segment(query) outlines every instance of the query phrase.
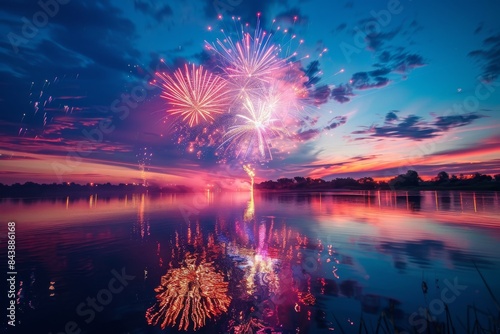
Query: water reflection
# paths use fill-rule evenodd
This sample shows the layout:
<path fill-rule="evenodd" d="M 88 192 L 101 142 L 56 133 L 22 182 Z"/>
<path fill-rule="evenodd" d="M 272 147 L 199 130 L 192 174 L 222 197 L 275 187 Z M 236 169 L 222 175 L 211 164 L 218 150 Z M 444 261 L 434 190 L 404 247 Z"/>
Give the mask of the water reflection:
<path fill-rule="evenodd" d="M 467 289 L 450 308 L 454 318 L 466 316 L 467 306 L 481 300 L 481 309 L 490 312 L 494 307 L 490 295 L 476 270 L 475 265 L 483 272 L 495 295 L 500 295 L 500 285 L 493 280 L 499 274 L 500 258 L 495 250 L 500 240 L 499 212 L 500 205 L 498 193 L 452 192 L 376 192 L 319 193 L 243 193 L 225 194 L 209 192 L 194 196 L 170 194 L 156 197 L 145 194 L 112 198 L 94 196 L 77 199 L 69 197 L 48 201 L 1 200 L 0 204 L 5 220 L 14 219 L 18 221 L 20 268 L 19 304 L 31 318 L 50 318 L 53 312 L 60 312 L 68 305 L 95 294 L 107 284 L 109 270 L 122 265 L 142 280 L 132 282 L 130 290 L 125 290 L 122 303 L 112 304 L 106 309 L 115 319 L 132 307 L 134 323 L 121 331 L 151 332 L 161 330 L 243 333 L 311 333 L 329 330 L 355 332 L 365 324 L 369 327 L 388 322 L 391 331 L 412 330 L 408 318 L 421 307 L 426 307 L 442 294 L 446 279 L 452 281 L 456 277 Z M 107 314 L 95 319 L 97 328 L 110 321 Z M 437 322 L 444 320 L 445 313 L 435 316 Z M 76 316 L 72 309 L 65 319 Z"/>
<path fill-rule="evenodd" d="M 149 324 L 155 325 L 159 323 L 163 330 L 168 326 L 178 326 L 178 330 L 187 330 L 191 327 L 194 331 L 205 326 L 207 319 L 216 317 L 226 312 L 232 299 L 228 294 L 228 282 L 224 280 L 225 276 L 216 270 L 212 262 L 208 262 L 204 259 L 199 259 L 197 255 L 188 252 L 179 268 L 170 269 L 161 279 L 161 284 L 155 289 L 157 293 L 157 303 L 146 311 L 146 318 Z"/>

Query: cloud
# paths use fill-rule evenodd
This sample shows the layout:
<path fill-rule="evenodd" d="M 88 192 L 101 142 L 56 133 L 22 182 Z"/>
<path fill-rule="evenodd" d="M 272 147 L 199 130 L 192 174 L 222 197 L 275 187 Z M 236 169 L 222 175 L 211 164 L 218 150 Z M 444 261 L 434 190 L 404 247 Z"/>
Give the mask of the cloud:
<path fill-rule="evenodd" d="M 300 141 L 307 141 L 315 138 L 320 134 L 320 130 L 318 129 L 310 129 L 299 132 L 294 137 Z"/>
<path fill-rule="evenodd" d="M 345 116 L 337 116 L 330 120 L 328 125 L 323 129 L 328 130 L 334 129 L 340 126 L 345 124 L 347 121 L 347 117 Z"/>
<path fill-rule="evenodd" d="M 478 34 L 483 30 L 484 26 L 484 22 L 480 22 L 477 27 L 474 31 L 474 34 Z"/>
<path fill-rule="evenodd" d="M 331 91 L 328 85 L 324 85 L 317 87 L 311 91 L 309 96 L 312 100 L 314 105 L 319 105 L 323 104 L 327 102 L 330 96 Z"/>
<path fill-rule="evenodd" d="M 435 152 L 426 156 L 427 158 L 434 157 L 442 157 L 456 160 L 460 159 L 474 156 L 489 155 L 499 155 L 500 151 L 500 146 L 497 144 L 500 143 L 500 135 L 493 135 L 482 140 L 477 143 L 463 147 L 446 150 Z"/>
<path fill-rule="evenodd" d="M 442 116 L 438 116 L 436 120 L 433 125 L 439 128 L 444 131 L 449 130 L 447 129 L 465 126 L 471 124 L 474 120 L 479 119 L 485 117 L 485 116 L 479 114 L 473 113 L 467 113 L 469 114 L 454 115 Z"/>
<path fill-rule="evenodd" d="M 409 115 L 403 118 L 398 117 L 396 114 L 397 111 L 389 111 L 385 117 L 385 123 L 381 126 L 374 125 L 357 131 L 352 132 L 352 134 L 359 134 L 368 136 L 360 139 L 364 139 L 376 137 L 389 138 L 403 138 L 417 140 L 427 139 L 437 137 L 451 129 L 469 125 L 475 120 L 486 117 L 480 114 L 472 113 L 459 115 L 441 116 L 437 117 L 431 122 L 424 121 L 422 117 L 414 115 Z"/>
<path fill-rule="evenodd" d="M 367 72 L 369 76 L 374 77 L 379 77 L 387 75 L 392 72 L 391 71 L 391 70 L 392 69 L 383 67 L 384 68 L 382 68 Z"/>
<path fill-rule="evenodd" d="M 339 162 L 322 164 L 312 164 L 300 166 L 303 168 L 312 169 L 329 169 L 337 167 L 344 167 L 354 165 L 360 162 L 364 161 L 368 161 L 376 158 L 378 156 L 374 155 L 370 155 L 366 156 L 355 156 Z"/>
<path fill-rule="evenodd" d="M 342 23 L 340 24 L 335 28 L 335 32 L 338 32 L 336 33 L 344 31 L 346 29 L 347 25 L 346 23 Z"/>
<path fill-rule="evenodd" d="M 307 76 L 308 80 L 304 85 L 305 87 L 309 88 L 313 86 L 320 81 L 320 73 L 321 73 L 319 61 L 315 60 L 308 64 L 306 68 L 301 70 L 304 72 L 305 76 Z"/>
<path fill-rule="evenodd" d="M 331 94 L 332 99 L 340 103 L 344 103 L 349 102 L 351 98 L 354 94 L 351 86 L 346 84 L 342 84 L 332 89 Z"/>
<path fill-rule="evenodd" d="M 373 51 L 378 51 L 384 47 L 386 43 L 390 41 L 396 37 L 401 30 L 401 26 L 394 29 L 394 30 L 386 32 L 377 32 L 375 31 L 366 35 L 365 40 L 367 44 L 367 49 Z M 373 21 L 373 19 L 370 20 Z"/>
<path fill-rule="evenodd" d="M 484 80 L 488 82 L 492 82 L 498 78 L 500 74 L 500 32 L 499 34 L 493 35 L 483 40 L 483 46 L 485 46 L 481 49 L 471 51 L 468 55 L 473 58 L 478 62 L 482 69 L 482 75 Z"/>
<path fill-rule="evenodd" d="M 424 66 L 428 63 L 425 60 L 422 56 L 417 54 L 404 51 L 404 49 L 400 49 L 391 52 L 386 50 L 382 52 L 378 55 L 378 63 L 374 64 L 375 67 L 380 67 L 386 69 L 384 70 L 390 69 L 391 72 L 396 72 L 405 74 L 416 68 Z"/>
<path fill-rule="evenodd" d="M 305 130 L 300 131 L 296 134 L 294 139 L 301 141 L 308 141 L 314 139 L 320 135 L 322 131 L 327 131 L 332 130 L 340 126 L 345 124 L 347 121 L 347 116 L 336 116 L 329 121 L 327 125 L 323 127 L 313 128 Z M 317 120 L 312 120 L 312 124 L 315 124 Z"/>
<path fill-rule="evenodd" d="M 385 77 L 379 76 L 372 78 L 371 77 L 370 73 L 366 72 L 357 72 L 352 75 L 350 82 L 350 84 L 353 88 L 361 90 L 384 87 L 389 84 L 389 79 Z M 384 70 L 381 70 L 379 72 L 383 74 Z M 371 71 L 376 73 L 378 71 Z"/>
<path fill-rule="evenodd" d="M 307 25 L 308 21 L 308 17 L 301 13 L 300 9 L 297 7 L 293 7 L 276 15 L 275 19 L 279 22 L 286 23 L 291 25 L 296 24 L 303 25 Z"/>
<path fill-rule="evenodd" d="M 413 69 L 427 65 L 426 60 L 419 54 L 407 52 L 404 48 L 389 48 L 381 52 L 375 51 L 377 62 L 371 65 L 376 68 L 370 71 L 357 72 L 352 75 L 348 83 L 342 84 L 332 90 L 331 98 L 340 103 L 345 103 L 351 100 L 350 96 L 355 96 L 354 90 L 363 90 L 383 88 L 391 83 L 390 75 L 394 73 L 402 74 L 405 78 Z M 384 34 L 379 34 L 383 38 Z"/>
<path fill-rule="evenodd" d="M 143 0 L 134 0 L 134 5 L 135 9 L 154 18 L 158 22 L 162 22 L 166 18 L 173 16 L 173 11 L 171 7 L 167 4 L 160 6 L 156 3 L 151 1 Z"/>
<path fill-rule="evenodd" d="M 386 114 L 385 121 L 387 123 L 392 122 L 398 120 L 398 116 L 395 114 L 400 111 L 396 110 L 392 110 L 394 111 L 391 111 Z"/>

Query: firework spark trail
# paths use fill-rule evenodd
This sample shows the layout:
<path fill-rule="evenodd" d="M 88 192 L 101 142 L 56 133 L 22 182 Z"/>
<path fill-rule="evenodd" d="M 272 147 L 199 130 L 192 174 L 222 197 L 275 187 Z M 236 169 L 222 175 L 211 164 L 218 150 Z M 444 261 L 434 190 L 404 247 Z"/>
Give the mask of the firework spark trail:
<path fill-rule="evenodd" d="M 156 76 L 162 81 L 159 85 L 162 90 L 161 96 L 169 101 L 172 107 L 168 111 L 173 115 L 180 115 L 183 121 L 188 120 L 189 126 L 192 127 L 199 124 L 203 121 L 207 122 L 214 121 L 214 114 L 220 114 L 227 110 L 227 96 L 226 83 L 222 78 L 210 73 L 201 66 L 197 67 L 193 64 L 191 70 L 186 63 L 183 73 L 182 69 L 178 69 L 173 73 L 173 77 L 163 73 L 156 73 Z"/>

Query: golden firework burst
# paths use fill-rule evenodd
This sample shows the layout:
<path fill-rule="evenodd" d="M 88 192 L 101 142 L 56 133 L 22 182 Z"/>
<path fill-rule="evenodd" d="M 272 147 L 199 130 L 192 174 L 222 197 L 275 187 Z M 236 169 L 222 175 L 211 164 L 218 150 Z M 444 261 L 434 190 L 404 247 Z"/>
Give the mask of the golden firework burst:
<path fill-rule="evenodd" d="M 198 265 L 196 257 L 188 253 L 185 258 L 181 267 L 169 270 L 166 275 L 162 276 L 161 283 L 155 290 L 157 293 L 157 303 L 146 311 L 146 317 L 148 324 L 157 326 L 158 322 L 163 330 L 168 326 L 175 327 L 178 323 L 178 329 L 187 331 L 192 325 L 193 331 L 205 326 L 207 319 L 216 317 L 226 312 L 231 301 L 231 297 L 228 296 L 228 282 L 224 282 L 224 275 L 216 271 L 212 262 L 207 262 L 203 259 Z"/>

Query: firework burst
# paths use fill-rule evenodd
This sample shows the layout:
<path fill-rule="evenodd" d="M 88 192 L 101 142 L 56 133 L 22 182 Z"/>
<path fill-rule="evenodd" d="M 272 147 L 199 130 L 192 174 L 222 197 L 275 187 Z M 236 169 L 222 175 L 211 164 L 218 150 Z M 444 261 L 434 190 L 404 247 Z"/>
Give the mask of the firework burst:
<path fill-rule="evenodd" d="M 280 46 L 272 43 L 272 35 L 261 29 L 259 21 L 253 35 L 248 32 L 243 32 L 241 37 L 235 42 L 231 37 L 227 36 L 222 40 L 217 39 L 216 43 L 211 44 L 206 41 L 207 49 L 212 50 L 217 54 L 222 62 L 222 68 L 231 81 L 240 85 L 244 83 L 243 88 L 250 82 L 262 82 L 267 83 L 269 79 L 278 71 L 287 65 L 287 59 L 278 57 L 281 50 Z"/>
<path fill-rule="evenodd" d="M 167 99 L 171 107 L 168 112 L 173 115 L 180 115 L 183 121 L 187 121 L 190 127 L 200 124 L 202 122 L 210 122 L 214 120 L 215 114 L 221 114 L 227 110 L 227 96 L 226 83 L 221 77 L 211 74 L 200 65 L 198 67 L 193 64 L 190 69 L 186 63 L 184 70 L 178 68 L 173 74 L 173 76 L 162 73 L 157 73 L 156 76 L 162 82 L 157 85 L 162 89 L 161 97 Z"/>
<path fill-rule="evenodd" d="M 214 43 L 204 42 L 211 56 L 211 65 L 220 69 L 219 75 L 210 74 L 200 66 L 176 70 L 172 75 L 160 74 L 162 95 L 171 105 L 170 114 L 180 115 L 178 144 L 185 144 L 188 152 L 196 154 L 199 159 L 208 152 L 217 155 L 221 161 L 226 161 L 228 157 L 251 161 L 265 162 L 273 159 L 273 154 L 289 152 L 294 149 L 294 133 L 302 131 L 314 117 L 309 117 L 311 107 L 317 107 L 317 103 L 310 97 L 318 78 L 311 79 L 302 67 L 301 60 L 310 56 L 297 59 L 297 49 L 304 41 L 292 42 L 297 38 L 287 30 L 273 25 L 273 33 L 267 32 L 260 27 L 260 17 L 254 30 L 250 29 L 248 24 L 236 29 L 228 36 L 222 28 L 223 38 L 216 39 Z M 233 22 L 236 26 L 240 19 L 233 17 Z"/>
<path fill-rule="evenodd" d="M 286 134 L 286 129 L 281 126 L 277 119 L 273 118 L 275 105 L 273 101 L 266 101 L 260 100 L 254 101 L 247 96 L 243 105 L 245 113 L 241 113 L 236 115 L 237 124 L 233 125 L 224 135 L 224 141 L 221 146 L 228 144 L 228 147 L 234 147 L 238 156 L 243 152 L 247 157 L 250 153 L 257 152 L 261 159 L 272 158 L 270 139 Z"/>
<path fill-rule="evenodd" d="M 192 326 L 194 331 L 205 326 L 207 319 L 216 317 L 227 311 L 231 300 L 227 293 L 229 283 L 224 281 L 224 276 L 216 271 L 212 263 L 203 260 L 198 265 L 194 256 L 187 254 L 182 267 L 169 270 L 166 275 L 161 278 L 161 284 L 155 290 L 157 293 L 157 303 L 146 311 L 146 317 L 148 324 L 153 325 L 160 323 L 161 328 L 164 329 L 168 326 L 174 327 L 178 324 L 178 329 L 186 331 Z"/>

